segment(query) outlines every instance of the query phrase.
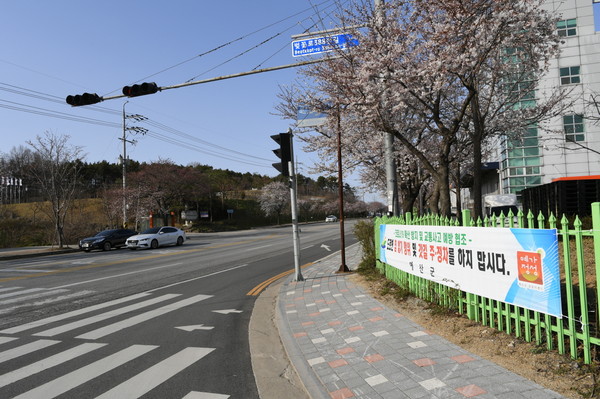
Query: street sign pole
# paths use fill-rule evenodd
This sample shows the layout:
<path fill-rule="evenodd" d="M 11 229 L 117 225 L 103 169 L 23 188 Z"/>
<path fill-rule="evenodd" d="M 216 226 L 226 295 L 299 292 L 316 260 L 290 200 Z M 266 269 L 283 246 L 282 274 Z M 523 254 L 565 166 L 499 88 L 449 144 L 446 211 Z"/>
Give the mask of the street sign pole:
<path fill-rule="evenodd" d="M 298 221 L 297 198 L 296 194 L 297 190 L 297 181 L 294 162 L 293 147 L 293 136 L 291 127 L 288 131 L 291 137 L 290 140 L 290 153 L 289 170 L 290 174 L 289 178 L 290 188 L 290 196 L 292 219 L 293 240 L 294 254 L 295 277 L 295 281 L 305 281 L 301 273 L 300 264 L 300 243 Z"/>

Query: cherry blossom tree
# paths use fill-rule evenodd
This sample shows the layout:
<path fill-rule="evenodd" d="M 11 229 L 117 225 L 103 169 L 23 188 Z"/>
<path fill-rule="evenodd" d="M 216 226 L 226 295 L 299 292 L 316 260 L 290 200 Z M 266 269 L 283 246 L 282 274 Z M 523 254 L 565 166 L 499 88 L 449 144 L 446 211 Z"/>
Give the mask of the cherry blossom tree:
<path fill-rule="evenodd" d="M 266 216 L 276 215 L 277 219 L 277 224 L 279 224 L 281 215 L 289 204 L 290 200 L 290 193 L 289 188 L 284 182 L 272 182 L 263 187 L 262 192 L 259 198 L 260 207 Z"/>
<path fill-rule="evenodd" d="M 432 211 L 450 215 L 450 164 L 459 157 L 458 145 L 472 144 L 471 154 L 481 155 L 485 134 L 520 133 L 515 127 L 528 126 L 547 108 L 546 104 L 532 109 L 519 108 L 515 106 L 530 93 L 551 59 L 558 52 L 558 40 L 554 32 L 556 17 L 540 8 L 543 0 L 449 0 L 442 2 L 419 0 L 388 1 L 377 14 L 369 2 L 365 1 L 341 17 L 341 24 L 359 40 L 359 45 L 304 70 L 305 78 L 298 92 L 288 91 L 298 104 L 329 115 L 324 131 L 334 132 L 341 127 L 343 134 L 344 160 L 351 160 L 351 165 L 367 165 L 370 158 L 373 165 L 381 165 L 381 134 L 392 134 L 403 151 L 410 153 L 416 164 L 436 181 L 438 201 L 429 203 Z M 331 158 L 332 135 L 316 136 L 305 139 L 309 148 Z M 474 158 L 473 163 L 476 172 L 481 159 Z M 522 85 L 525 75 L 532 86 Z"/>

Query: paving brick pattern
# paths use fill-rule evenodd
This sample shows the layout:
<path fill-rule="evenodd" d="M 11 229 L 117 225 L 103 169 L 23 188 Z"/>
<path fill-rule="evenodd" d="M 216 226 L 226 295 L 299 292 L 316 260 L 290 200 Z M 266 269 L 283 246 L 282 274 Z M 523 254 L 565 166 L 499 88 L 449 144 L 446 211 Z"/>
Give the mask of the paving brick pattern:
<path fill-rule="evenodd" d="M 306 384 L 312 398 L 382 398 L 389 399 L 410 398 L 470 398 L 543 399 L 562 398 L 559 394 L 544 388 L 491 362 L 472 354 L 436 335 L 432 334 L 417 324 L 367 295 L 361 288 L 350 281 L 347 275 L 336 273 L 340 264 L 340 255 L 333 255 L 302 271 L 305 281 L 288 281 L 283 284 L 279 296 L 279 327 L 286 349 L 298 356 L 290 356 L 302 379 L 316 381 L 314 385 Z M 346 249 L 346 262 L 351 268 L 360 262 L 360 247 L 356 245 Z"/>

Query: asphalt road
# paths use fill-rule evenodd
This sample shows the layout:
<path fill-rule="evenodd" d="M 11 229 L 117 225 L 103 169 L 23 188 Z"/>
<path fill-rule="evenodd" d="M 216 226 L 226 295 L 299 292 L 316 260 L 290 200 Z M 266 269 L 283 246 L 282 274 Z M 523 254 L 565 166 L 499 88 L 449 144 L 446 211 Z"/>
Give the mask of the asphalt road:
<path fill-rule="evenodd" d="M 250 230 L 242 232 L 195 235 L 181 247 L 167 247 L 151 251 L 113 250 L 109 252 L 76 253 L 27 259 L 0 261 L 0 397 L 39 398 L 62 397 L 226 399 L 258 397 L 249 351 L 248 324 L 261 283 L 293 269 L 291 227 Z M 301 263 L 306 264 L 339 249 L 339 225 L 320 223 L 301 227 Z M 346 222 L 346 245 L 354 242 L 351 224 Z"/>

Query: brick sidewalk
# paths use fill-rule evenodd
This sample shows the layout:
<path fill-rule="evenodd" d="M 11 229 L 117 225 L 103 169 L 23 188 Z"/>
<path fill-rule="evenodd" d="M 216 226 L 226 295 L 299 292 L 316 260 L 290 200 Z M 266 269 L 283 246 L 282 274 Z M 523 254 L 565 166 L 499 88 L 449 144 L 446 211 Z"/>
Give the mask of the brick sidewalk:
<path fill-rule="evenodd" d="M 538 399 L 563 398 L 560 394 L 544 388 L 491 362 L 472 354 L 436 335 L 430 333 L 415 323 L 369 296 L 343 274 L 336 274 L 340 263 L 340 254 L 335 254 L 302 271 L 305 281 L 296 282 L 289 280 L 282 285 L 278 301 L 278 327 L 288 354 L 312 398 L 384 398 L 388 399 L 409 398 L 477 398 Z M 347 263 L 352 269 L 360 262 L 360 245 L 354 245 L 346 250 Z"/>

